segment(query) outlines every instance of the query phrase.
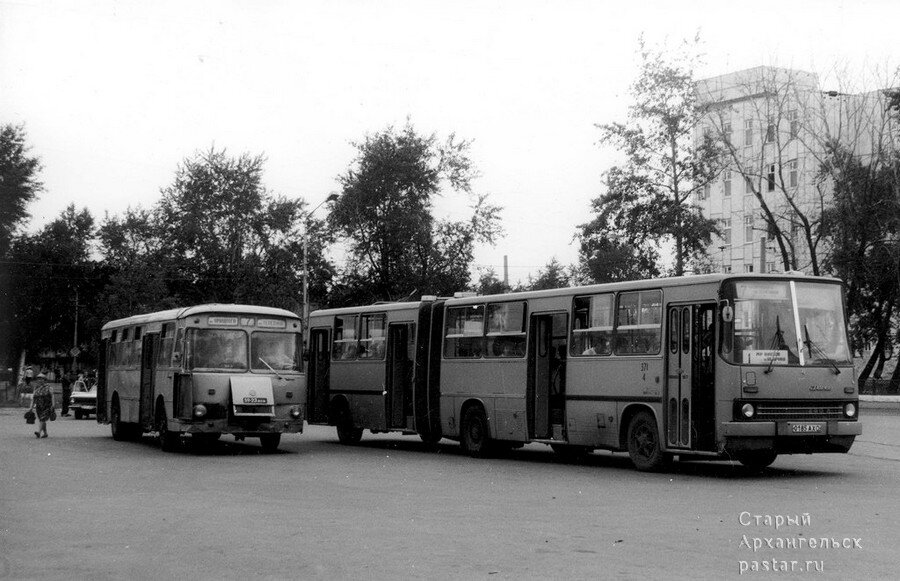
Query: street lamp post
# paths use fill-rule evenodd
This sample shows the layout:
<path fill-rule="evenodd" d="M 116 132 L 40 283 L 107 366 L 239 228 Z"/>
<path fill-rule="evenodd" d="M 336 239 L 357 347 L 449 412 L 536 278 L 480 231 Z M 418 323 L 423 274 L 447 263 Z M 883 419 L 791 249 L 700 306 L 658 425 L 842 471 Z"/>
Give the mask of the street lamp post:
<path fill-rule="evenodd" d="M 332 193 L 314 208 L 305 214 L 304 221 L 303 250 L 303 319 L 304 325 L 308 324 L 309 311 L 308 300 L 308 288 L 309 284 L 308 267 L 309 231 L 309 222 L 314 212 L 326 203 L 335 201 L 339 197 L 337 193 Z"/>

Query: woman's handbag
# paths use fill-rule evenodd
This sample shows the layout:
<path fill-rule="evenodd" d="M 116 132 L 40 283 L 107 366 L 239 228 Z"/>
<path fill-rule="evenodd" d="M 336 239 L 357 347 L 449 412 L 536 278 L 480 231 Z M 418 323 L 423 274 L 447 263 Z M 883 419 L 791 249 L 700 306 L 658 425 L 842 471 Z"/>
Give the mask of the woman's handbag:
<path fill-rule="evenodd" d="M 51 409 L 50 420 L 51 421 L 55 421 L 57 418 L 57 416 L 54 408 L 52 411 Z"/>
<path fill-rule="evenodd" d="M 24 417 L 27 424 L 34 424 L 36 419 L 36 415 L 34 411 L 30 409 L 25 412 Z"/>

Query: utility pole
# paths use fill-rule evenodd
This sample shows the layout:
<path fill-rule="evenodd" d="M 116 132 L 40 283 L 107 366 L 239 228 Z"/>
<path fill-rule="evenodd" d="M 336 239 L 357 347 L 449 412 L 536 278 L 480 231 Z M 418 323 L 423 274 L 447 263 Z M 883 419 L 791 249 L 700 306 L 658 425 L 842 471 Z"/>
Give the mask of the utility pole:
<path fill-rule="evenodd" d="M 303 250 L 303 324 L 308 325 L 309 310 L 308 301 L 308 288 L 309 284 L 308 267 L 309 231 L 310 220 L 314 212 L 327 202 L 332 202 L 338 199 L 339 195 L 335 193 L 331 193 L 320 203 L 314 208 L 305 214 L 304 221 Z"/>
<path fill-rule="evenodd" d="M 71 352 L 73 359 L 72 368 L 73 374 L 77 369 L 77 358 L 79 353 L 78 342 L 78 326 L 79 312 L 78 314 L 79 306 L 79 295 L 77 287 L 75 290 L 75 302 L 74 327 L 73 348 Z"/>

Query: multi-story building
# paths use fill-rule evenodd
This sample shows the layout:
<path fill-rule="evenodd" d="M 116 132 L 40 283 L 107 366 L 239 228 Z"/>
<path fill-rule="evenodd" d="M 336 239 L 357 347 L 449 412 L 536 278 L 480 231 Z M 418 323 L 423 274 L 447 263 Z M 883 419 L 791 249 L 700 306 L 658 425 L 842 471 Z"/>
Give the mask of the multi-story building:
<path fill-rule="evenodd" d="M 719 178 L 698 192 L 697 201 L 706 216 L 719 221 L 722 236 L 713 240 L 708 251 L 714 269 L 729 272 L 769 272 L 790 269 L 813 273 L 814 262 L 823 254 L 825 241 L 818 237 L 818 219 L 822 208 L 829 203 L 832 189 L 828 176 L 821 169 L 830 145 L 838 141 L 864 158 L 897 132 L 890 130 L 882 91 L 854 94 L 821 91 L 816 74 L 801 71 L 763 66 L 702 80 L 697 83 L 697 92 L 706 117 L 694 138 L 698 141 L 704 133 L 713 135 L 726 152 Z"/>

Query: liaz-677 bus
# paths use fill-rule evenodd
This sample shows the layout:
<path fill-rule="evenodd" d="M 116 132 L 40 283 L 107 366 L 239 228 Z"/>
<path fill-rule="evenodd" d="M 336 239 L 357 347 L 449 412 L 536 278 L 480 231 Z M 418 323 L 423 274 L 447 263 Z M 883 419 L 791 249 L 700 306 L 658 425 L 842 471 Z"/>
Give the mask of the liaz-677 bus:
<path fill-rule="evenodd" d="M 109 322 L 102 327 L 97 416 L 99 422 L 110 424 L 113 438 L 119 440 L 135 438 L 148 431 L 158 431 L 161 447 L 167 451 L 174 449 L 184 434 L 189 434 L 195 442 L 209 442 L 228 432 L 238 438 L 259 437 L 262 447 L 273 450 L 278 447 L 282 433 L 302 432 L 306 391 L 305 377 L 302 373 L 302 321 L 290 311 L 264 307 L 224 304 L 208 304 L 129 317 Z"/>
<path fill-rule="evenodd" d="M 584 454 L 596 449 L 627 451 L 638 470 L 658 470 L 674 457 L 734 459 L 757 469 L 771 464 L 778 454 L 847 452 L 862 429 L 857 417 L 858 398 L 848 341 L 840 280 L 799 275 L 705 275 L 542 291 L 442 299 L 427 296 L 422 301 L 316 311 L 310 316 L 308 420 L 336 425 L 339 439 L 346 444 L 358 441 L 364 429 L 419 434 L 424 440 L 455 439 L 473 456 L 530 442 L 546 443 L 562 454 Z"/>

